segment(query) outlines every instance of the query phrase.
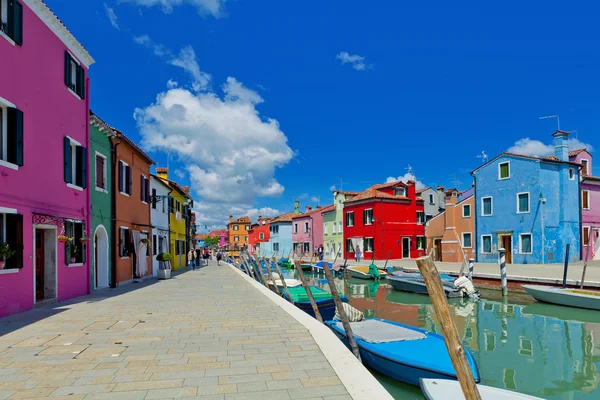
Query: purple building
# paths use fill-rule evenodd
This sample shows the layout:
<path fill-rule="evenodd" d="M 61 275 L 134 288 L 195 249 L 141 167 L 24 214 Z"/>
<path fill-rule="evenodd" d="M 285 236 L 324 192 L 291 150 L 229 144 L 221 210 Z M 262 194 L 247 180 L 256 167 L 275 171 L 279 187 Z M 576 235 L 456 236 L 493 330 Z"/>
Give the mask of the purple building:
<path fill-rule="evenodd" d="M 587 150 L 583 149 L 570 152 L 570 160 L 581 165 L 581 198 L 582 220 L 582 259 L 596 260 L 600 260 L 600 242 L 599 238 L 600 228 L 600 177 L 596 177 L 592 175 L 592 156 Z"/>

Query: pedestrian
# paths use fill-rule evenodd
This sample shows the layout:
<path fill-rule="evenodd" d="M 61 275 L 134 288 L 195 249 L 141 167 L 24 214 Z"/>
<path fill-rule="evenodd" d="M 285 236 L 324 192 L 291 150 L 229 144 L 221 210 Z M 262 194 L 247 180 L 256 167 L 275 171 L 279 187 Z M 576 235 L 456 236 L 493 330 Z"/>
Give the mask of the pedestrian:
<path fill-rule="evenodd" d="M 360 262 L 361 256 L 362 255 L 361 251 L 360 246 L 356 246 L 355 254 L 356 258 L 356 261 L 359 262 Z"/>
<path fill-rule="evenodd" d="M 217 254 L 216 259 L 217 257 L 217 264 L 220 265 L 220 262 L 222 258 L 222 254 L 220 250 Z"/>
<path fill-rule="evenodd" d="M 322 243 L 318 248 L 318 256 L 320 261 L 322 261 L 324 256 L 324 251 Z"/>
<path fill-rule="evenodd" d="M 195 253 L 194 252 L 192 249 L 190 249 L 187 256 L 188 258 L 188 264 L 190 267 L 191 265 L 193 269 L 195 269 L 194 260 Z"/>
<path fill-rule="evenodd" d="M 196 249 L 196 263 L 198 267 L 201 267 L 202 265 L 202 253 L 200 248 Z"/>

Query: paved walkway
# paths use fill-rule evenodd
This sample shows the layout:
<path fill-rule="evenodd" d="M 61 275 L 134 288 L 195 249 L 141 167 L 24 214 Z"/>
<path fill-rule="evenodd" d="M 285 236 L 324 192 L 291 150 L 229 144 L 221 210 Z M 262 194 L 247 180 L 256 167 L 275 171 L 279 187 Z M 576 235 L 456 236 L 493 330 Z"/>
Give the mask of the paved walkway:
<path fill-rule="evenodd" d="M 227 266 L 218 267 L 212 261 L 208 267 L 180 274 L 167 281 L 148 281 L 112 290 L 106 290 L 77 300 L 0 319 L 0 399 L 49 398 L 56 400 L 153 399 L 191 398 L 208 400 L 261 399 L 302 399 L 347 400 L 351 398 L 307 329 Z"/>

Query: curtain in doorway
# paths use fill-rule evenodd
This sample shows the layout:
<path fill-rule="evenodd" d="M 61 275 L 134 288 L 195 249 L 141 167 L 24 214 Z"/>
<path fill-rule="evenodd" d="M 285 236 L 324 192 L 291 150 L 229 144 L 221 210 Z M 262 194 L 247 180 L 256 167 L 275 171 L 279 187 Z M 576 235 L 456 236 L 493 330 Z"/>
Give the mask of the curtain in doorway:
<path fill-rule="evenodd" d="M 147 254 L 148 250 L 147 248 L 147 244 L 138 241 L 137 246 L 137 252 L 138 256 L 137 259 L 138 269 L 137 274 L 141 277 L 146 275 L 148 271 L 147 258 Z M 147 234 L 140 234 L 140 240 L 149 238 Z"/>

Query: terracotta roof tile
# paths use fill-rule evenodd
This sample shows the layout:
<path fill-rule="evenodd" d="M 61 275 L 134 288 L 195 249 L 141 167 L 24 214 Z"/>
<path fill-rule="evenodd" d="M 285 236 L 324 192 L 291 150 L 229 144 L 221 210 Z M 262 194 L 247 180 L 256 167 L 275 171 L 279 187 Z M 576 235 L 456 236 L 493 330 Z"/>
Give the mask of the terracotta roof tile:
<path fill-rule="evenodd" d="M 271 224 L 279 222 L 292 222 L 292 217 L 295 217 L 293 216 L 298 215 L 293 211 L 286 213 L 279 216 L 271 220 Z"/>
<path fill-rule="evenodd" d="M 113 127 L 110 128 L 116 133 L 116 137 L 123 140 L 147 161 L 150 165 L 154 165 L 156 164 L 153 159 L 144 152 L 137 144 L 127 137 L 124 133 L 117 129 Z"/>
<path fill-rule="evenodd" d="M 578 155 L 583 152 L 587 152 L 588 151 L 587 148 L 582 148 L 580 149 L 569 151 L 569 157 L 574 157 Z"/>
<path fill-rule="evenodd" d="M 233 221 L 228 224 L 229 225 L 237 223 L 248 223 L 248 225 L 251 221 L 249 217 L 247 216 L 243 216 L 245 217 L 241 217 Z"/>
<path fill-rule="evenodd" d="M 382 184 L 378 184 L 371 186 L 370 190 L 371 189 L 380 189 L 397 186 L 398 185 L 406 187 L 408 185 L 400 180 L 398 180 L 396 181 L 390 182 Z M 408 181 L 413 183 L 415 183 L 412 181 Z"/>
<path fill-rule="evenodd" d="M 294 219 L 306 217 L 319 212 L 325 212 L 330 210 L 328 209 L 333 209 L 335 205 L 331 204 L 330 205 L 313 209 L 313 210 L 294 216 L 293 217 L 292 219 Z"/>
<path fill-rule="evenodd" d="M 380 191 L 373 187 L 371 187 L 358 195 L 346 201 L 345 203 L 350 203 L 370 199 L 385 199 L 406 200 L 411 200 L 405 196 L 397 196 L 388 194 Z"/>

